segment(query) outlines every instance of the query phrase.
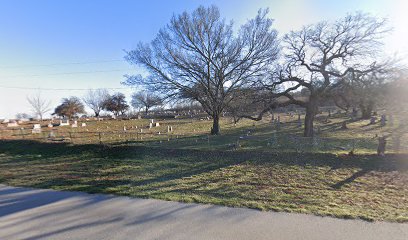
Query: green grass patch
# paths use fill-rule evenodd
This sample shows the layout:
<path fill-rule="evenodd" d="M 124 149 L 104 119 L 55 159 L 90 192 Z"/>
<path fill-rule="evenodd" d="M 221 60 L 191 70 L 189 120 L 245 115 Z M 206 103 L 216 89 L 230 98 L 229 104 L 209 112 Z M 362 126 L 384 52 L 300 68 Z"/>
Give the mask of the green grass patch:
<path fill-rule="evenodd" d="M 334 154 L 323 151 L 290 151 L 291 147 L 279 152 L 268 147 L 259 148 L 247 146 L 235 151 L 224 148 L 226 144 L 239 135 L 242 129 L 230 128 L 231 133 L 209 141 L 217 141 L 221 147 L 209 150 L 205 142 L 200 145 L 188 144 L 191 139 L 180 139 L 179 148 L 172 148 L 171 143 L 151 144 L 104 146 L 89 144 L 85 145 L 60 143 L 51 143 L 23 140 L 0 140 L 0 182 L 8 185 L 114 194 L 146 198 L 152 198 L 176 201 L 204 203 L 278 211 L 304 213 L 345 218 L 358 218 L 370 221 L 385 221 L 408 222 L 408 162 L 407 155 L 399 154 L 390 154 L 385 157 L 379 157 L 372 154 L 360 154 L 352 157 L 339 153 Z M 264 127 L 264 132 L 255 130 L 254 134 L 270 138 Z"/>

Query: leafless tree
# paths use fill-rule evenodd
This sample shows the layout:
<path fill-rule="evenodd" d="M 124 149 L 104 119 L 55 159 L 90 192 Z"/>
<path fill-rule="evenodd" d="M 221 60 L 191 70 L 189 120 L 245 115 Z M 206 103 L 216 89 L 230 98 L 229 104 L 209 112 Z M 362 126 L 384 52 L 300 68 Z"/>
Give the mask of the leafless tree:
<path fill-rule="evenodd" d="M 93 110 L 95 115 L 95 117 L 99 117 L 100 113 L 103 109 L 104 106 L 103 105 L 106 100 L 109 96 L 109 94 L 107 90 L 105 89 L 99 89 L 93 90 L 91 88 L 83 98 L 83 100 L 87 106 Z"/>
<path fill-rule="evenodd" d="M 387 69 L 384 73 L 378 72 L 372 72 L 365 74 L 351 74 L 354 79 L 348 79 L 343 84 L 333 91 L 332 96 L 337 106 L 343 109 L 347 109 L 351 107 L 354 109 L 360 109 L 362 119 L 370 119 L 375 108 L 382 107 L 386 104 L 386 98 L 391 97 L 387 95 L 390 83 L 396 80 L 398 77 L 396 76 L 397 72 L 391 69 Z"/>
<path fill-rule="evenodd" d="M 39 92 L 35 95 L 31 96 L 27 96 L 27 100 L 31 106 L 32 108 L 33 113 L 38 117 L 39 117 L 42 122 L 43 117 L 47 112 L 51 111 L 50 104 L 51 106 L 51 101 L 43 99 L 41 95 L 41 92 Z"/>
<path fill-rule="evenodd" d="M 307 26 L 299 31 L 292 31 L 284 37 L 285 64 L 277 68 L 267 82 L 261 83 L 264 88 L 269 89 L 275 97 L 283 97 L 287 100 L 277 105 L 284 105 L 295 104 L 306 109 L 304 136 L 313 137 L 313 122 L 318 111 L 319 103 L 324 96 L 330 95 L 333 90 L 342 85 L 349 79 L 354 79 L 353 74 L 366 74 L 371 72 L 384 70 L 387 64 L 378 64 L 378 56 L 381 51 L 382 39 L 388 31 L 385 20 L 380 20 L 369 15 L 360 13 L 346 15 L 347 16 L 332 23 L 324 22 Z M 307 89 L 309 94 L 306 100 L 302 100 L 295 97 L 294 93 L 302 88 Z M 276 106 L 276 101 L 269 108 Z"/>
<path fill-rule="evenodd" d="M 136 108 L 144 108 L 145 110 L 145 114 L 147 114 L 149 110 L 153 107 L 159 106 L 163 104 L 163 99 L 155 94 L 150 92 L 140 91 L 141 92 L 134 93 L 132 96 L 131 105 Z"/>
<path fill-rule="evenodd" d="M 233 25 L 221 18 L 218 8 L 214 6 L 207 8 L 201 6 L 190 14 L 185 12 L 177 16 L 173 16 L 169 24 L 159 32 L 157 36 L 150 44 L 140 43 L 135 50 L 127 52 L 126 58 L 130 63 L 144 66 L 150 74 L 146 77 L 138 76 L 129 76 L 124 83 L 130 85 L 143 84 L 153 91 L 159 92 L 168 97 L 187 97 L 200 103 L 205 111 L 214 119 L 211 134 L 220 134 L 219 120 L 223 111 L 234 98 L 234 92 L 245 86 L 250 82 L 263 75 L 273 62 L 277 59 L 279 51 L 277 33 L 272 27 L 273 20 L 267 17 L 268 10 L 260 10 L 255 18 L 250 20 L 241 27 L 238 34 L 233 34 Z"/>

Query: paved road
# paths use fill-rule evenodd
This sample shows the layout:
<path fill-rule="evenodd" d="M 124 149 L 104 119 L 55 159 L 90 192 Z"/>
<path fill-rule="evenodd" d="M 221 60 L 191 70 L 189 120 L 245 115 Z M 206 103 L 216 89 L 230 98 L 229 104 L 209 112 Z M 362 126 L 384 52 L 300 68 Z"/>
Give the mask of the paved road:
<path fill-rule="evenodd" d="M 382 239 L 404 240 L 408 239 L 408 224 L 380 223 L 372 223 L 356 220 L 344 220 L 310 215 L 267 212 L 263 212 L 255 210 L 232 208 L 208 205 L 190 204 L 123 197 L 115 197 L 107 195 L 66 192 L 11 187 L 0 185 L 0 239 L 113 239 L 219 239 L 225 240 L 232 239 L 300 239 L 304 240 L 311 239 L 315 240 L 320 239 Z"/>

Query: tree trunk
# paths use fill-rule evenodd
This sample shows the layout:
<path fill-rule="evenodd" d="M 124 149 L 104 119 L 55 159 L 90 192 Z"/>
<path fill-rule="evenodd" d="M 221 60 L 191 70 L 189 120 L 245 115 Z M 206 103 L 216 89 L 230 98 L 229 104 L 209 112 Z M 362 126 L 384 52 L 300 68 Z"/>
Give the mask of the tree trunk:
<path fill-rule="evenodd" d="M 372 115 L 373 109 L 373 104 L 371 103 L 366 104 L 368 105 L 360 104 L 360 108 L 362 113 L 362 119 L 370 119 Z"/>
<path fill-rule="evenodd" d="M 310 100 L 307 107 L 306 108 L 306 112 L 304 124 L 305 125 L 304 130 L 304 137 L 313 137 L 313 125 L 315 116 L 317 112 L 317 101 L 312 99 L 310 99 Z"/>
<path fill-rule="evenodd" d="M 213 127 L 211 129 L 211 135 L 219 135 L 220 133 L 219 119 L 219 115 L 218 114 L 214 114 L 213 117 Z"/>

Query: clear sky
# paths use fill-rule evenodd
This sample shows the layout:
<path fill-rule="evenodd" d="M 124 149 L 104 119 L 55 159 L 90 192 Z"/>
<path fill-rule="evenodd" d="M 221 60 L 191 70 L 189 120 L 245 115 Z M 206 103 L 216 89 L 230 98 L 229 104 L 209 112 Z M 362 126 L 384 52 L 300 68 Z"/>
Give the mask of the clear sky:
<path fill-rule="evenodd" d="M 142 71 L 123 61 L 124 49 L 131 50 L 140 41 L 149 41 L 154 38 L 159 29 L 169 22 L 172 14 L 184 11 L 191 11 L 200 5 L 206 6 L 214 4 L 219 7 L 222 15 L 228 20 L 234 20 L 236 28 L 248 19 L 255 16 L 258 9 L 269 7 L 271 17 L 275 19 L 275 26 L 281 36 L 288 31 L 299 29 L 302 25 L 317 22 L 324 19 L 330 20 L 341 17 L 350 12 L 360 11 L 372 13 L 376 16 L 388 18 L 394 30 L 386 40 L 386 50 L 390 53 L 398 52 L 399 56 L 405 58 L 408 54 L 408 2 L 403 0 L 280 0 L 237 0 L 209 1 L 187 0 L 181 1 L 161 0 L 141 1 L 131 0 L 58 0 L 0 0 L 0 118 L 12 118 L 19 112 L 31 113 L 26 97 L 37 93 L 41 88 L 62 89 L 113 88 L 125 88 L 116 90 L 125 93 L 129 97 L 133 90 L 120 84 L 124 75 Z M 82 97 L 86 91 L 82 90 L 48 90 L 43 89 L 40 94 L 51 101 L 54 108 L 63 97 L 76 96 Z M 17 89 L 9 87 L 30 88 L 36 89 Z"/>

